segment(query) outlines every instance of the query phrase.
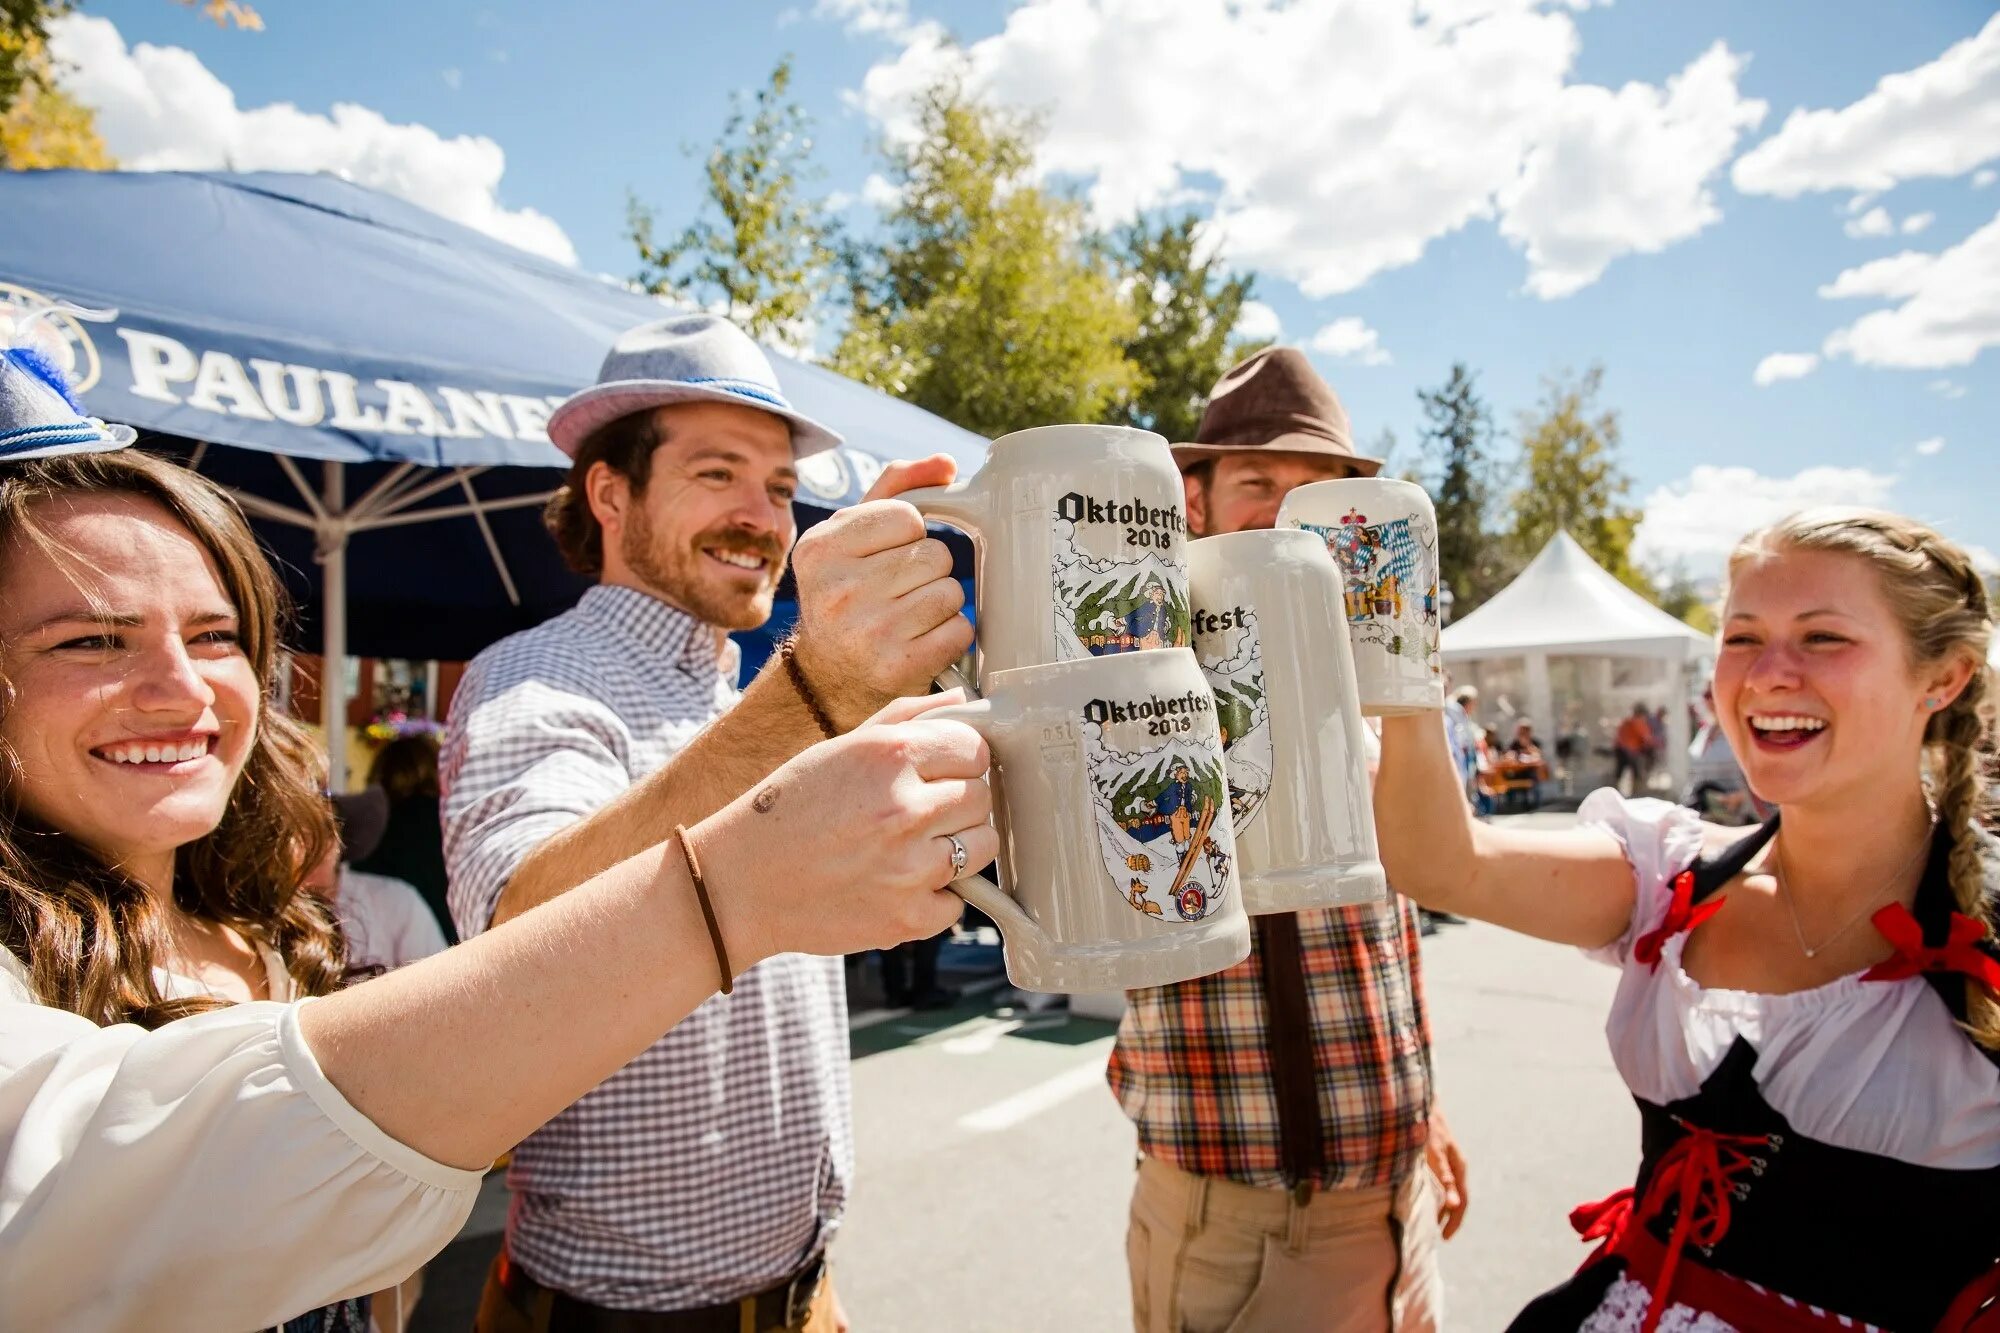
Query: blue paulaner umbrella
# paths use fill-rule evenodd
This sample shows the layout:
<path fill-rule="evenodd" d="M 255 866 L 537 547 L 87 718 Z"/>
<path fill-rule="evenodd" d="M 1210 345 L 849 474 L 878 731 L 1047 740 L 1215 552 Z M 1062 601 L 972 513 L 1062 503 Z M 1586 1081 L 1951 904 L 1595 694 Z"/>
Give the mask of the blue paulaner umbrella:
<path fill-rule="evenodd" d="M 536 517 L 567 463 L 543 432 L 552 405 L 592 380 L 615 335 L 663 313 L 656 299 L 514 248 L 402 201 L 325 174 L 0 172 L 0 323 L 58 300 L 117 311 L 108 324 L 57 313 L 40 321 L 46 345 L 97 416 L 175 439 L 188 461 L 233 490 L 290 576 L 333 664 L 353 649 L 377 656 L 460 658 L 569 604 L 583 586 L 562 568 Z M 795 407 L 844 434 L 847 447 L 801 460 L 801 501 L 824 512 L 857 499 L 886 461 L 948 452 L 969 472 L 983 456 L 985 441 L 930 414 L 815 366 L 774 355 L 781 386 Z M 329 671 L 322 708 L 331 735 L 344 712 L 339 671 Z M 298 577 L 317 563 L 319 587 Z"/>

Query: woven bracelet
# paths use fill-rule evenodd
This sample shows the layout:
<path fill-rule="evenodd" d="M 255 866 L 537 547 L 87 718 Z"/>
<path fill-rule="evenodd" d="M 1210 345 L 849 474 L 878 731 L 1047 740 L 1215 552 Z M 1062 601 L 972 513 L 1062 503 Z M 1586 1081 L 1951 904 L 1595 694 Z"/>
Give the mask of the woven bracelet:
<path fill-rule="evenodd" d="M 795 690 L 825 736 L 829 739 L 837 738 L 840 734 L 807 681 L 801 668 L 795 658 L 795 636 L 788 636 L 779 643 L 777 650 Z"/>
<path fill-rule="evenodd" d="M 676 824 L 674 835 L 684 857 L 701 910 L 715 950 L 721 983 L 720 990 L 722 994 L 731 994 L 733 986 L 733 972 L 728 959 L 723 939 L 694 849 L 684 827 Z"/>

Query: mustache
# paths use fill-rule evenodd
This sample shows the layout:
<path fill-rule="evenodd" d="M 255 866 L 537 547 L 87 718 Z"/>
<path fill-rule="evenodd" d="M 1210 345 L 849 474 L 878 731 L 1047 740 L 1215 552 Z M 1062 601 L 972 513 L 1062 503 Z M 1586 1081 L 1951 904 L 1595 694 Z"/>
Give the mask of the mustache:
<path fill-rule="evenodd" d="M 752 534 L 733 529 L 710 529 L 698 535 L 694 543 L 697 550 L 713 548 L 736 554 L 746 554 L 756 556 L 775 566 L 782 566 L 787 550 L 774 536 Z"/>

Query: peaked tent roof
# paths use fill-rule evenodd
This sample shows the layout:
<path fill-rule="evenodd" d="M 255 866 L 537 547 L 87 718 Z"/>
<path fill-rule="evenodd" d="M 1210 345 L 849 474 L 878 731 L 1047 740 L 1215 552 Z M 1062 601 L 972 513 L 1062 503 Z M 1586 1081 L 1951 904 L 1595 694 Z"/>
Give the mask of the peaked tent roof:
<path fill-rule="evenodd" d="M 1513 582 L 1476 610 L 1443 631 L 1443 657 L 1456 661 L 1520 655 L 1533 652 L 1655 657 L 1679 660 L 1691 658 L 1712 645 L 1712 639 L 1646 601 L 1600 566 L 1565 532 L 1559 532 Z"/>

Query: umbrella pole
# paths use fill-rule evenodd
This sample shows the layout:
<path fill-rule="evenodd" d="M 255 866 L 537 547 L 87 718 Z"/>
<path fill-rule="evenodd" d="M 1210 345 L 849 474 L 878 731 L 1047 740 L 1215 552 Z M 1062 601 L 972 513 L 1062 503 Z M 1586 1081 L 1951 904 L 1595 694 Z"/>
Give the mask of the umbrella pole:
<path fill-rule="evenodd" d="M 320 533 L 318 557 L 322 567 L 323 650 L 321 692 L 322 725 L 328 749 L 328 788 L 336 793 L 346 790 L 346 723 L 347 701 L 345 697 L 346 619 L 346 533 L 338 527 L 344 510 L 344 464 L 330 461 L 324 463 L 322 505 L 331 522 Z"/>

